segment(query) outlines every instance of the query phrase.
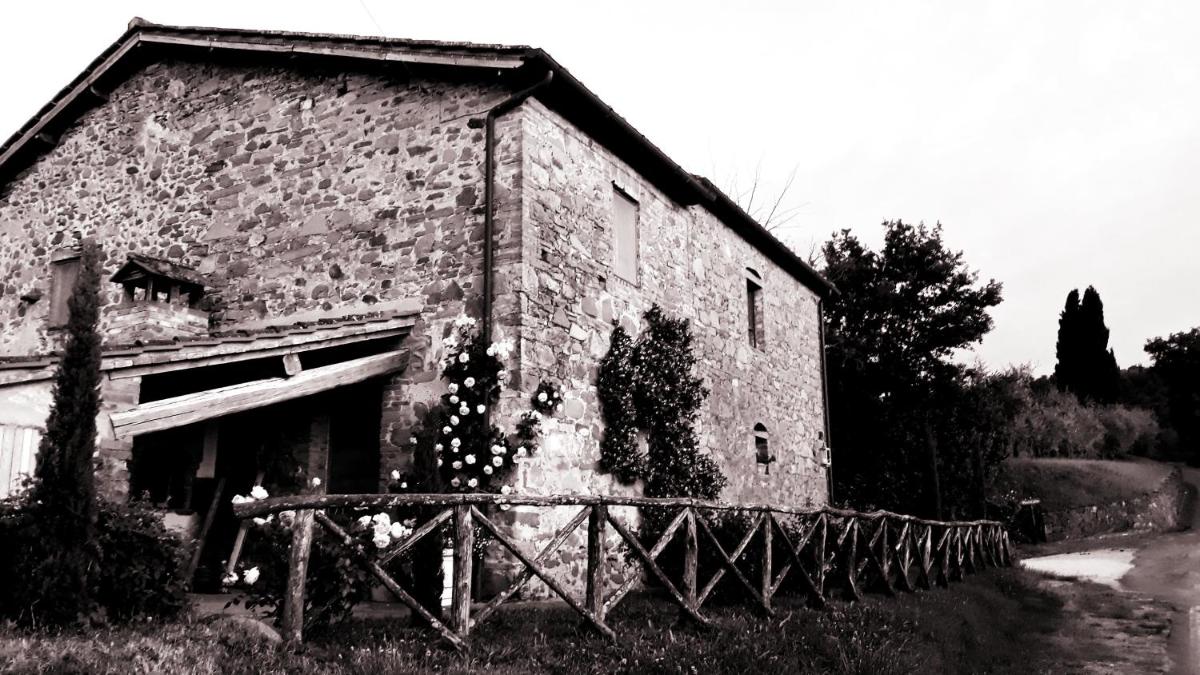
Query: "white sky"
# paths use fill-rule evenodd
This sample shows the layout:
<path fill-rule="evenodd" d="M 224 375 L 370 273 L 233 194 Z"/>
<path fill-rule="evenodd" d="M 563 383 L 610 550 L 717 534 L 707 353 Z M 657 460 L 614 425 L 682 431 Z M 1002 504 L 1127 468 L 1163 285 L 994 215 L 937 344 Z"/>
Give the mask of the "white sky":
<path fill-rule="evenodd" d="M 850 228 L 875 244 L 883 218 L 944 223 L 947 239 L 981 275 L 1003 281 L 1005 302 L 994 312 L 996 327 L 977 353 L 991 366 L 1028 362 L 1040 373 L 1053 369 L 1057 314 L 1069 289 L 1095 284 L 1103 299 L 1120 365 L 1144 361 L 1144 340 L 1200 324 L 1195 302 L 1200 266 L 1191 263 L 1200 245 L 1200 44 L 1200 3 L 1178 2 L 712 2 L 479 2 L 191 0 L 40 1 L 5 4 L 0 15 L 0 137 L 13 132 L 122 32 L 135 14 L 158 23 L 388 35 L 400 37 L 527 44 L 544 48 L 687 169 L 726 185 L 735 173 L 745 181 L 760 166 L 766 192 L 777 192 L 791 171 L 797 175 L 788 201 L 800 210 L 783 236 L 805 252 L 835 229 Z"/>

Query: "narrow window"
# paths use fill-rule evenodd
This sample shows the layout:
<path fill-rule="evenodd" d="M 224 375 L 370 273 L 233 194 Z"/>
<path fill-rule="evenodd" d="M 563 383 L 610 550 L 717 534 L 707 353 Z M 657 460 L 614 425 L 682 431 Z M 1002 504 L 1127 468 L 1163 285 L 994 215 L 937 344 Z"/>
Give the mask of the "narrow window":
<path fill-rule="evenodd" d="M 763 307 L 762 284 L 756 281 L 758 275 L 752 270 L 747 267 L 747 332 L 750 345 L 758 349 L 765 349 L 765 337 Z"/>
<path fill-rule="evenodd" d="M 78 254 L 73 252 L 60 254 L 51 262 L 51 286 L 49 316 L 49 327 L 54 328 L 66 326 L 69 315 L 68 301 L 79 273 L 80 261 Z"/>
<path fill-rule="evenodd" d="M 755 425 L 753 434 L 756 462 L 764 466 L 766 475 L 770 475 L 770 464 L 775 461 L 775 457 L 769 453 L 769 438 L 768 429 L 760 423 Z"/>
<path fill-rule="evenodd" d="M 624 280 L 637 283 L 637 264 L 638 246 L 637 235 L 638 213 L 638 204 L 623 191 L 613 185 L 613 267 L 616 274 Z"/>

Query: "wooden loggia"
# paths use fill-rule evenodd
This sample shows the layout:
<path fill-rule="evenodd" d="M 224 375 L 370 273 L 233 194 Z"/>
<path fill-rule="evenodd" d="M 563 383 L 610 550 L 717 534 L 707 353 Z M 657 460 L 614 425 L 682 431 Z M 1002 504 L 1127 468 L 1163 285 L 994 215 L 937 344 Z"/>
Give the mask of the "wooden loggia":
<path fill-rule="evenodd" d="M 1009 539 L 1002 523 L 987 520 L 954 522 L 926 520 L 882 511 L 864 513 L 832 508 L 801 508 L 764 504 L 735 505 L 694 500 L 576 495 L 541 496 L 474 494 L 345 495 L 313 494 L 272 498 L 233 506 L 241 519 L 295 511 L 288 586 L 283 609 L 285 639 L 302 641 L 304 581 L 314 523 L 332 534 L 371 575 L 426 622 L 445 644 L 460 650 L 468 649 L 470 633 L 536 577 L 597 633 L 615 641 L 618 637 L 609 616 L 631 591 L 649 579 L 696 625 L 712 626 L 703 609 L 722 581 L 763 615 L 773 615 L 775 598 L 789 593 L 818 608 L 839 594 L 852 601 L 870 592 L 891 595 L 933 589 L 987 568 L 1011 565 Z M 438 535 L 449 527 L 455 561 L 451 607 L 443 617 L 430 613 L 384 569 L 388 561 L 411 550 L 423 538 Z M 407 538 L 383 553 L 369 552 L 325 510 L 381 510 L 422 506 L 434 513 Z M 473 605 L 471 562 L 476 528 L 482 528 L 513 557 L 520 570 L 510 586 L 476 609 Z M 542 509 L 573 507 L 577 509 L 540 549 L 529 551 L 492 520 L 488 512 L 503 505 Z M 579 598 L 549 571 L 549 562 L 573 535 L 587 540 L 586 586 Z M 611 507 L 656 507 L 670 519 L 653 541 L 644 541 Z M 715 517 L 730 512 L 745 514 L 745 531 L 733 541 L 722 541 Z M 633 573 L 608 565 L 608 558 L 621 551 L 634 564 Z M 677 565 L 664 565 L 659 560 L 674 542 L 679 549 Z M 711 570 L 700 567 L 703 550 L 717 563 Z M 754 578 L 746 567 L 753 552 L 759 566 Z"/>

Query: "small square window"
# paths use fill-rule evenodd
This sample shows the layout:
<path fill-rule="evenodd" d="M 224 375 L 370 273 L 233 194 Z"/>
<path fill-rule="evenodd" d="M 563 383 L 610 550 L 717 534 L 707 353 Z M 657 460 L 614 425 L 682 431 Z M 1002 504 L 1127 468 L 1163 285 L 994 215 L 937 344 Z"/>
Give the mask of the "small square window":
<path fill-rule="evenodd" d="M 765 329 L 763 311 L 762 287 L 751 279 L 747 279 L 747 332 L 750 345 L 758 349 L 765 349 Z"/>
<path fill-rule="evenodd" d="M 69 315 L 68 301 L 72 293 L 80 268 L 80 259 L 78 254 L 64 254 L 51 262 L 51 284 L 49 318 L 49 326 L 54 329 L 67 325 Z"/>
<path fill-rule="evenodd" d="M 637 233 L 639 205 L 623 191 L 613 185 L 613 267 L 616 274 L 624 280 L 636 283 L 638 270 L 638 240 Z"/>

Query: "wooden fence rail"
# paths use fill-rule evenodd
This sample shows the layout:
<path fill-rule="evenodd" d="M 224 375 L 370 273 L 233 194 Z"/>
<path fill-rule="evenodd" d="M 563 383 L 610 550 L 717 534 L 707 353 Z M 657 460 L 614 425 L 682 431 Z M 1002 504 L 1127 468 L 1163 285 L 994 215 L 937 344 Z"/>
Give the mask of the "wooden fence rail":
<path fill-rule="evenodd" d="M 296 512 L 282 622 L 285 639 L 298 642 L 302 636 L 305 574 L 314 524 L 343 541 L 354 557 L 389 591 L 421 617 L 453 647 L 465 650 L 471 633 L 535 576 L 600 634 L 616 639 L 606 618 L 639 582 L 644 571 L 688 617 L 703 626 L 709 623 L 702 610 L 723 579 L 734 586 L 753 608 L 772 616 L 773 598 L 785 588 L 803 594 L 810 606 L 822 607 L 835 593 L 854 601 L 870 590 L 890 595 L 942 586 L 984 568 L 1011 565 L 1008 533 L 997 521 L 932 521 L 881 511 L 866 513 L 829 508 L 806 509 L 764 504 L 724 504 L 687 499 L 470 494 L 464 495 L 312 495 L 274 498 L 234 505 L 239 518 L 260 517 L 285 511 Z M 389 575 L 384 565 L 445 526 L 450 527 L 454 562 L 451 608 L 445 617 L 434 616 Z M 328 509 L 384 510 L 416 507 L 437 513 L 381 556 L 369 551 L 324 512 Z M 535 554 L 524 549 L 484 512 L 503 505 L 544 508 L 574 507 L 579 509 Z M 520 563 L 521 571 L 512 584 L 480 607 L 472 609 L 472 557 L 476 527 L 485 531 Z M 559 548 L 586 523 L 586 590 L 578 598 L 548 571 L 547 565 Z M 612 507 L 655 508 L 666 524 L 653 542 L 642 541 L 611 511 Z M 632 574 L 609 564 L 610 545 L 626 548 L 635 562 Z M 713 518 L 722 513 L 739 513 L 744 517 L 719 525 Z M 669 565 L 659 559 L 674 542 L 679 553 Z M 700 564 L 702 548 L 716 563 L 716 570 Z M 745 531 L 731 535 L 729 522 L 738 522 Z"/>

